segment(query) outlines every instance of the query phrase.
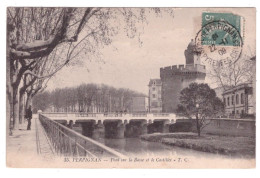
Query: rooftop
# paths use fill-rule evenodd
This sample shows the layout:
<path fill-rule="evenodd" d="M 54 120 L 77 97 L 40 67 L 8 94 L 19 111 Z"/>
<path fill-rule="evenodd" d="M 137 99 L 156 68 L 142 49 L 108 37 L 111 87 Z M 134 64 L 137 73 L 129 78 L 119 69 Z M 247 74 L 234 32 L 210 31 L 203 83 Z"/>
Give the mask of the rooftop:
<path fill-rule="evenodd" d="M 236 91 L 234 90 L 238 90 L 248 88 L 252 88 L 252 83 L 242 83 L 238 85 L 224 91 L 223 94 L 227 94 Z"/>
<path fill-rule="evenodd" d="M 150 81 L 148 85 L 149 86 L 151 86 L 153 83 L 154 81 L 156 86 L 161 86 L 162 84 L 162 83 L 161 79 L 150 79 Z"/>

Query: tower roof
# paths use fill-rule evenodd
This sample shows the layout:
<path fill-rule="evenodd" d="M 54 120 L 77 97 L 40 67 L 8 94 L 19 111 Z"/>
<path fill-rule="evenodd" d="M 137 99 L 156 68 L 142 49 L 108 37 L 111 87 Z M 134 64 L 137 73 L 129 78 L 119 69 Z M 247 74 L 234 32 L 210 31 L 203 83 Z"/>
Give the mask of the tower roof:
<path fill-rule="evenodd" d="M 161 79 L 150 79 L 150 81 L 148 85 L 149 86 L 150 86 L 154 83 L 156 84 L 154 85 L 158 85 L 156 86 L 161 85 L 162 85 L 162 83 Z"/>
<path fill-rule="evenodd" d="M 195 46 L 195 42 L 192 38 L 187 48 L 188 49 L 193 50 L 194 49 L 196 45 Z"/>

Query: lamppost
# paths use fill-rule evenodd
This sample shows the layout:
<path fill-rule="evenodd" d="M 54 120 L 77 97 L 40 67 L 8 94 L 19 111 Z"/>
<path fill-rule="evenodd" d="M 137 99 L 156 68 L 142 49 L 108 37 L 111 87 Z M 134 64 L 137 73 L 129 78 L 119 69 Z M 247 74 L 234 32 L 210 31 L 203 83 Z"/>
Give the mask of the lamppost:
<path fill-rule="evenodd" d="M 198 121 L 199 115 L 199 104 L 197 102 L 196 107 L 196 118 Z"/>

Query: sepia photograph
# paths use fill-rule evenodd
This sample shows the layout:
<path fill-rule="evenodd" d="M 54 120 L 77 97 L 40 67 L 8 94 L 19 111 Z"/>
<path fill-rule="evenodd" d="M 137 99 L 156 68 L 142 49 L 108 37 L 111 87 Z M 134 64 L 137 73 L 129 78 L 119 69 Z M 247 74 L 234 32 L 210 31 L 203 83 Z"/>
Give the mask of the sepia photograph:
<path fill-rule="evenodd" d="M 182 168 L 222 168 L 256 168 L 256 7 L 231 7 L 227 8 L 205 7 L 65 7 L 22 7 L 8 6 L 6 10 L 6 166 L 12 168 Z"/>

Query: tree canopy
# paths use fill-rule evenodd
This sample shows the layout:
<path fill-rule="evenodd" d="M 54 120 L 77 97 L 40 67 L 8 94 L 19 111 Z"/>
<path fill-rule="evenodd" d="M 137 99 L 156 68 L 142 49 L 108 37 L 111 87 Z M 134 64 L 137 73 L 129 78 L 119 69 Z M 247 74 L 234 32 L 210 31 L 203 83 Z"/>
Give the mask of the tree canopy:
<path fill-rule="evenodd" d="M 121 88 L 118 89 L 113 87 L 102 84 L 103 85 L 91 84 L 82 84 L 76 87 L 72 87 L 66 88 L 56 89 L 50 92 L 46 91 L 39 93 L 33 98 L 33 103 L 34 111 L 40 110 L 44 111 L 65 112 L 114 112 L 131 111 L 132 103 L 132 98 L 139 96 L 145 96 L 144 94 L 136 92 L 132 90 Z"/>
<path fill-rule="evenodd" d="M 177 109 L 178 114 L 185 116 L 191 119 L 195 116 L 197 121 L 197 127 L 199 135 L 200 135 L 200 131 L 207 125 L 206 119 L 210 119 L 210 118 L 218 116 L 218 114 L 222 114 L 224 108 L 224 104 L 223 103 L 216 95 L 215 91 L 208 86 L 208 84 L 200 83 L 202 84 L 195 83 L 191 83 L 188 87 L 183 89 L 180 93 L 180 99 L 179 97 L 180 103 Z"/>
<path fill-rule="evenodd" d="M 23 99 L 26 91 L 28 104 L 34 95 L 47 85 L 49 79 L 65 66 L 71 64 L 72 60 L 77 61 L 91 59 L 97 59 L 100 54 L 99 49 L 112 43 L 113 37 L 122 29 L 129 38 L 140 37 L 142 27 L 139 26 L 148 23 L 147 14 L 154 14 L 160 17 L 164 12 L 173 16 L 173 8 L 111 8 L 89 7 L 80 8 L 72 7 L 7 7 L 7 56 L 6 60 L 7 68 L 7 119 L 14 122 L 10 124 L 10 129 L 17 128 L 18 120 L 21 121 L 23 104 Z"/>

